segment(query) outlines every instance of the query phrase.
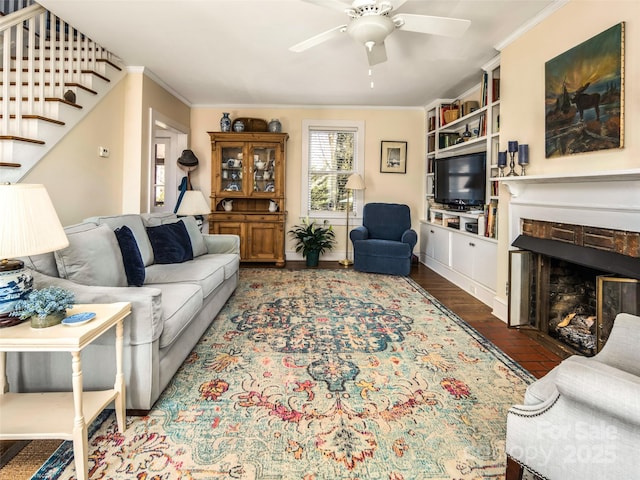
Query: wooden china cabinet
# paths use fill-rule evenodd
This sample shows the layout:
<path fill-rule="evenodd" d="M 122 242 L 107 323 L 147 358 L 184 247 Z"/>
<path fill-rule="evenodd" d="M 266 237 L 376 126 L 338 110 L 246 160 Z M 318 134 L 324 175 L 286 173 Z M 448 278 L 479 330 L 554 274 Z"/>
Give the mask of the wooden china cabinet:
<path fill-rule="evenodd" d="M 216 234 L 235 234 L 241 237 L 241 261 L 246 262 L 272 262 L 281 267 L 285 265 L 285 166 L 287 133 L 255 132 L 208 132 L 211 139 L 212 165 L 211 200 L 212 213 L 209 217 L 209 231 Z"/>

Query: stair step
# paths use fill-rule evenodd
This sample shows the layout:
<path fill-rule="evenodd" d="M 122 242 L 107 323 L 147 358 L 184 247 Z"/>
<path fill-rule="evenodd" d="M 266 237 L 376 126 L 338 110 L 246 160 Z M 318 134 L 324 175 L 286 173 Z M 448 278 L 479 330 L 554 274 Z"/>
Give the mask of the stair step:
<path fill-rule="evenodd" d="M 84 69 L 79 72 L 82 74 L 92 75 L 98 77 L 106 82 L 110 82 L 110 79 L 102 74 L 92 70 L 84 70 Z M 23 68 L 21 73 L 39 73 L 41 69 L 37 68 L 33 69 L 32 71 L 27 68 Z M 72 70 L 66 70 L 62 73 L 69 74 L 76 73 Z M 52 71 L 49 69 L 45 69 L 44 72 L 46 75 Z M 54 72 L 60 75 L 61 71 L 58 69 L 55 69 Z M 16 71 L 13 67 L 10 70 L 11 73 L 15 73 Z M 4 70 L 0 68 L 0 74 Z"/>
<path fill-rule="evenodd" d="M 35 144 L 44 145 L 45 143 L 44 141 L 40 140 L 23 137 L 16 136 L 12 135 L 2 135 L 1 137 L 0 135 L 0 140 L 18 141 L 23 142 Z"/>
<path fill-rule="evenodd" d="M 40 115 L 23 114 L 21 119 L 30 120 L 39 120 L 43 121 L 62 126 L 66 125 L 63 121 Z M 15 120 L 16 116 L 12 114 L 8 118 Z M 0 114 L 0 120 L 4 116 Z"/>
<path fill-rule="evenodd" d="M 79 83 L 75 83 L 65 83 L 64 86 L 67 87 L 79 88 L 93 95 L 97 95 L 96 91 L 86 86 Z M 28 82 L 22 82 L 22 87 L 28 87 L 30 83 Z M 15 87 L 17 82 L 11 81 L 9 84 L 10 86 Z M 39 87 L 41 83 L 37 82 L 33 82 L 34 87 Z M 51 85 L 50 82 L 45 82 L 43 86 L 48 87 Z M 60 86 L 60 82 L 56 82 L 54 86 Z M 2 86 L 4 82 L 0 81 L 0 86 Z"/>
<path fill-rule="evenodd" d="M 53 97 L 45 97 L 45 102 L 59 102 L 79 109 L 83 109 L 82 105 L 70 102 L 64 99 Z M 10 102 L 18 100 L 14 97 L 9 97 Z M 26 102 L 29 100 L 27 97 L 22 97 L 22 101 Z M 33 102 L 37 102 L 41 99 L 39 97 L 35 97 Z M 0 101 L 4 100 L 0 96 Z"/>
<path fill-rule="evenodd" d="M 107 59 L 95 59 L 95 63 L 102 63 L 108 65 L 117 70 L 121 72 L 122 68 Z M 52 58 L 47 56 L 43 59 L 48 62 L 53 61 L 61 61 L 60 57 L 56 57 L 52 59 Z M 36 57 L 32 60 L 35 62 L 39 62 L 41 58 Z M 28 62 L 30 58 L 26 57 L 23 57 L 23 62 Z M 16 56 L 11 57 L 12 62 L 16 62 Z M 77 63 L 77 59 L 73 58 L 72 61 Z M 82 58 L 81 62 L 84 60 Z"/>

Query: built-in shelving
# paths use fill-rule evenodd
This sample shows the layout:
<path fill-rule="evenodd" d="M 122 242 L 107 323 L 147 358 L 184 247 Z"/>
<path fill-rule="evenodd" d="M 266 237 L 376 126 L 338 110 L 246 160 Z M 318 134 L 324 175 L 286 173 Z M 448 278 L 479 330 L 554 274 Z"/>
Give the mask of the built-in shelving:
<path fill-rule="evenodd" d="M 442 98 L 434 100 L 426 108 L 426 137 L 424 199 L 424 214 L 420 230 L 420 261 L 490 306 L 495 295 L 497 270 L 497 242 L 496 238 L 497 210 L 500 182 L 497 161 L 500 144 L 500 75 L 499 56 L 482 67 L 480 83 L 455 98 Z M 435 159 L 476 152 L 487 152 L 485 208 L 481 211 L 450 211 L 434 203 L 434 182 L 433 164 Z M 450 108 L 472 109 L 475 101 L 475 108 L 471 111 L 464 112 L 457 118 L 445 118 L 444 112 Z M 468 129 L 471 134 L 467 139 L 462 134 Z"/>

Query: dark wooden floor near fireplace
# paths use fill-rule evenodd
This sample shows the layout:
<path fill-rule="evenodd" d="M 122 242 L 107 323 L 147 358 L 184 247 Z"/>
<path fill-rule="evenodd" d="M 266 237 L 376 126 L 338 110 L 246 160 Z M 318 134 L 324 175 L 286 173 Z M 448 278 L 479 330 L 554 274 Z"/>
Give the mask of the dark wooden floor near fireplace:
<path fill-rule="evenodd" d="M 493 343 L 537 378 L 542 377 L 562 360 L 558 355 L 526 334 L 515 329 L 509 329 L 506 324 L 492 314 L 489 307 L 422 264 L 413 264 L 410 276 L 416 282 Z M 287 261 L 286 268 L 293 269 L 306 268 L 304 262 L 292 261 Z M 336 262 L 321 261 L 318 268 L 344 268 Z"/>

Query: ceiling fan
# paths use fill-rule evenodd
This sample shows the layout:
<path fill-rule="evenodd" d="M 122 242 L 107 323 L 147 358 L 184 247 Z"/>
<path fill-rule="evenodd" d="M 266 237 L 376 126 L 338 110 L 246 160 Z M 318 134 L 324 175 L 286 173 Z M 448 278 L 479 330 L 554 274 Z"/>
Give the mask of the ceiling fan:
<path fill-rule="evenodd" d="M 460 36 L 466 31 L 470 24 L 470 20 L 404 13 L 391 14 L 406 2 L 406 0 L 354 0 L 351 6 L 337 0 L 301 0 L 306 2 L 340 11 L 347 14 L 351 19 L 348 24 L 341 25 L 307 39 L 289 48 L 292 52 L 301 52 L 340 35 L 345 32 L 356 41 L 366 47 L 368 61 L 370 66 L 385 62 L 387 58 L 384 41 L 395 29 L 428 34 L 451 36 Z"/>

